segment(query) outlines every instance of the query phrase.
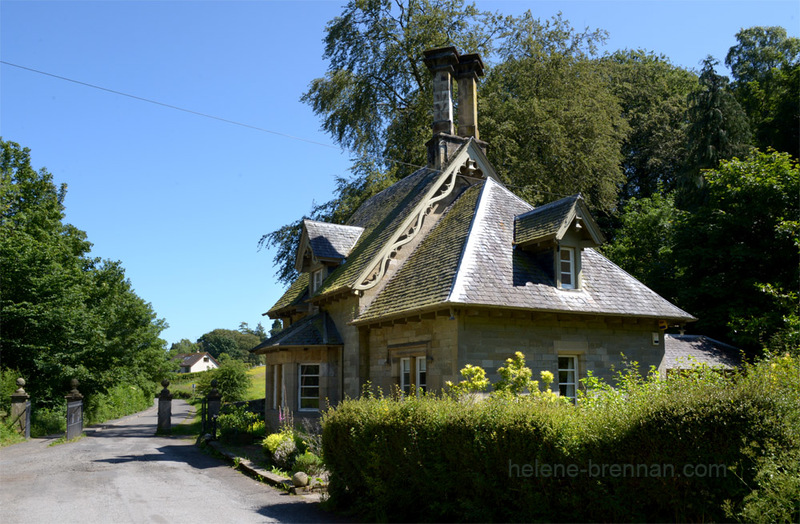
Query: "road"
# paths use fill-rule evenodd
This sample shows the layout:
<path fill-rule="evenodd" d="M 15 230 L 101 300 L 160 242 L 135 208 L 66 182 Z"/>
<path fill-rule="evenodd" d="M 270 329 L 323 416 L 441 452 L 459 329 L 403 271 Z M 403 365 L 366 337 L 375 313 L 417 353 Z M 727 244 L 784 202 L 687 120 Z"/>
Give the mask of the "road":
<path fill-rule="evenodd" d="M 55 439 L 36 439 L 0 449 L 0 520 L 3 524 L 42 523 L 184 523 L 341 522 L 339 518 L 327 513 L 303 497 L 293 496 L 245 476 L 221 461 L 205 454 L 195 446 L 193 439 L 155 436 L 157 412 L 155 406 L 141 413 L 85 430 L 87 436 L 75 442 L 50 446 Z M 176 424 L 185 419 L 192 408 L 185 401 L 174 400 L 172 422 Z"/>

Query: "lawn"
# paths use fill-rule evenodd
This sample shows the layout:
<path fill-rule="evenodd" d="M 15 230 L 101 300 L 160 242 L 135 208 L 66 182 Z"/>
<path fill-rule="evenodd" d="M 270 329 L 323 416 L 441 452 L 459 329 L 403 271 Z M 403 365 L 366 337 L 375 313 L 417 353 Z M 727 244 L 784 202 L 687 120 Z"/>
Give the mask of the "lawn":
<path fill-rule="evenodd" d="M 252 400 L 265 398 L 266 366 L 258 366 L 253 368 L 249 369 L 247 373 L 251 380 L 246 396 L 246 400 Z"/>

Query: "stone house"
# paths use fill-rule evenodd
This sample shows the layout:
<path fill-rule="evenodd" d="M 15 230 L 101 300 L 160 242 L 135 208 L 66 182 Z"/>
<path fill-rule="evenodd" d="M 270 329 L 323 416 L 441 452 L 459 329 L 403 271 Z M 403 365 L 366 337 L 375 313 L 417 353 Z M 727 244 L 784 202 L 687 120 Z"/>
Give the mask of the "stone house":
<path fill-rule="evenodd" d="M 506 189 L 485 155 L 487 144 L 478 139 L 476 81 L 484 72 L 478 55 L 459 55 L 454 47 L 425 52 L 425 62 L 434 76 L 433 138 L 427 142 L 429 164 L 364 202 L 344 226 L 305 220 L 295 262 L 300 276 L 264 315 L 283 321 L 284 330 L 250 351 L 266 356 L 266 419 L 275 422 L 279 407 L 300 416 L 313 415 L 328 402 L 334 404 L 345 396 L 357 397 L 366 381 L 389 392 L 396 386 L 408 393 L 415 386 L 427 390 L 440 390 L 448 380 L 460 381 L 460 371 L 467 363 L 484 367 L 491 380 L 498 380 L 496 371 L 515 351 L 522 351 L 536 378 L 543 369 L 554 373 L 553 390 L 571 398 L 588 370 L 609 380 L 611 365 L 620 366 L 623 354 L 643 367 L 659 366 L 665 355 L 664 328 L 696 320 L 609 261 L 596 250 L 605 238 L 579 194 L 535 208 Z M 452 81 L 458 81 L 458 123 L 454 130 Z"/>

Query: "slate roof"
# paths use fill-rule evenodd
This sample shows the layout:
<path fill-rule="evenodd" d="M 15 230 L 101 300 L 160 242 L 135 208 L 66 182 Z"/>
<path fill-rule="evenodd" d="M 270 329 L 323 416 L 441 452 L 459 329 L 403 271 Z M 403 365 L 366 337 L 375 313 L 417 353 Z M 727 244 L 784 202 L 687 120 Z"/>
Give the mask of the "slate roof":
<path fill-rule="evenodd" d="M 690 369 L 695 364 L 705 364 L 711 366 L 720 366 L 727 369 L 737 368 L 742 364 L 740 351 L 735 347 L 702 335 L 681 335 L 665 334 L 665 355 L 661 365 L 666 369 Z"/>
<path fill-rule="evenodd" d="M 343 343 L 334 323 L 328 314 L 320 313 L 301 319 L 249 351 L 257 354 L 267 352 L 271 349 L 276 349 L 280 347 L 321 346 L 319 345 L 334 346 L 342 345 Z"/>
<path fill-rule="evenodd" d="M 265 314 L 270 316 L 283 310 L 297 305 L 308 299 L 309 273 L 301 273 L 299 277 L 295 280 L 287 290 L 281 297 Z"/>
<path fill-rule="evenodd" d="M 359 320 L 367 320 L 445 302 L 449 296 L 456 273 L 463 245 L 469 232 L 469 227 L 480 192 L 480 186 L 472 186 L 459 196 L 445 213 L 442 219 L 420 244 L 408 260 L 388 283 L 386 287 L 364 313 L 359 316 Z"/>
<path fill-rule="evenodd" d="M 309 240 L 309 245 L 313 253 L 317 258 L 332 259 L 343 259 L 348 256 L 352 248 L 364 231 L 363 227 L 333 224 L 305 219 L 304 224 Z"/>
<path fill-rule="evenodd" d="M 396 316 L 436 304 L 446 307 L 472 305 L 555 312 L 646 317 L 682 321 L 695 320 L 692 316 L 665 300 L 593 249 L 584 249 L 582 262 L 583 282 L 580 290 L 557 289 L 552 279 L 529 253 L 513 248 L 515 217 L 531 211 L 533 207 L 517 197 L 500 184 L 490 179 L 482 185 L 465 192 L 398 271 L 367 310 L 355 320 L 357 324 Z M 464 224 L 470 220 L 469 228 L 465 233 Z M 449 285 L 451 289 L 446 294 L 443 290 Z"/>
<path fill-rule="evenodd" d="M 346 263 L 339 266 L 325 279 L 321 287 L 316 291 L 315 296 L 335 294 L 344 291 L 349 291 L 360 274 L 372 260 L 437 178 L 440 172 L 427 168 L 422 168 L 370 198 L 362 204 L 348 221 L 346 225 L 355 228 L 362 228 L 362 232 L 347 257 Z M 273 316 L 308 299 L 309 273 L 302 273 L 299 277 L 276 303 L 265 314 Z"/>
<path fill-rule="evenodd" d="M 536 208 L 516 217 L 514 221 L 514 244 L 520 244 L 555 237 L 562 225 L 571 214 L 579 198 L 578 194 Z"/>
<path fill-rule="evenodd" d="M 358 277 L 367 267 L 392 235 L 421 199 L 439 175 L 439 171 L 423 168 L 405 178 L 366 201 L 348 221 L 348 225 L 363 227 L 364 231 L 348 257 L 347 261 L 326 278 L 316 295 L 322 296 L 350 290 Z"/>

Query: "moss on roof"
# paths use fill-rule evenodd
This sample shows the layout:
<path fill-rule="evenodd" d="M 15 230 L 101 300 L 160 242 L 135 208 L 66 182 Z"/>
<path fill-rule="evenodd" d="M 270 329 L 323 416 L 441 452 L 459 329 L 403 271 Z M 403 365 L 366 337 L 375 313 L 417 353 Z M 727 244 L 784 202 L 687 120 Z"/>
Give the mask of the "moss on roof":
<path fill-rule="evenodd" d="M 365 229 L 344 264 L 338 267 L 323 283 L 316 296 L 333 294 L 353 286 L 357 277 L 373 259 L 424 195 L 429 187 L 438 177 L 438 171 L 423 168 L 371 198 L 362 205 L 348 224 L 361 227 Z"/>
<path fill-rule="evenodd" d="M 446 302 L 449 296 L 472 220 L 482 185 L 477 185 L 466 189 L 445 213 L 444 217 L 419 245 L 370 306 L 356 321 L 370 320 L 385 316 L 411 311 L 428 306 Z"/>
<path fill-rule="evenodd" d="M 575 195 L 541 206 L 515 218 L 514 244 L 523 244 L 527 242 L 544 240 L 555 236 L 564 223 L 572 213 L 577 202 L 580 197 Z"/>
<path fill-rule="evenodd" d="M 280 310 L 298 303 L 307 295 L 309 282 L 309 273 L 301 273 L 300 275 L 292 284 L 282 296 L 266 313 L 271 316 Z"/>

